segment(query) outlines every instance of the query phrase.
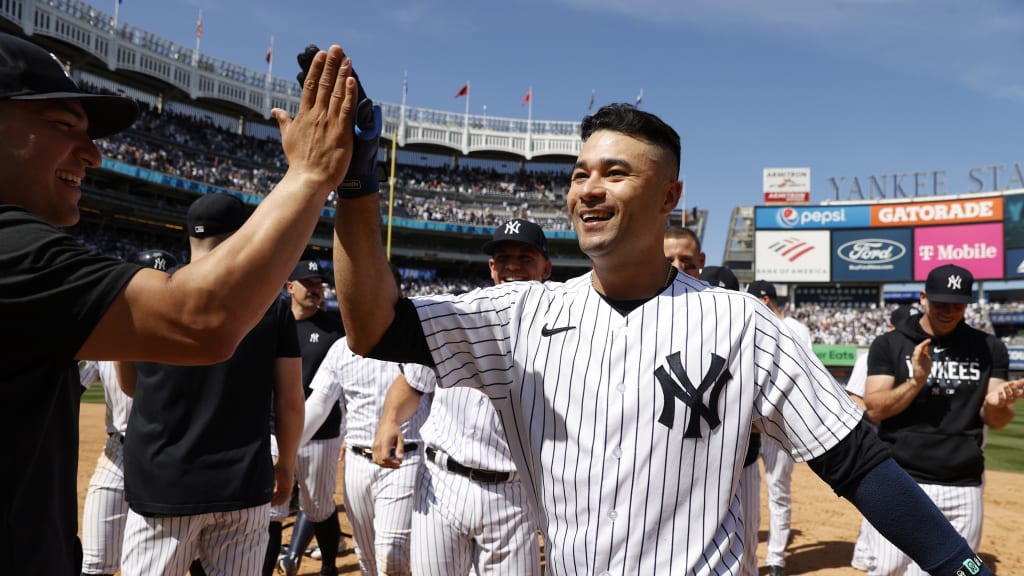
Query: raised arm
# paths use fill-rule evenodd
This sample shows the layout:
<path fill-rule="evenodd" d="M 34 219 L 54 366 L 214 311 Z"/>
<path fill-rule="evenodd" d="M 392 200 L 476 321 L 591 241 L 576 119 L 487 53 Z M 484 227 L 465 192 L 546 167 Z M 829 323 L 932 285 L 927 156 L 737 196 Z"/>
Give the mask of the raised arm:
<path fill-rule="evenodd" d="M 280 126 L 283 146 L 289 165 L 284 177 L 237 232 L 206 257 L 181 268 L 171 277 L 153 270 L 140 270 L 115 300 L 76 356 L 81 358 L 146 360 L 184 364 L 209 363 L 229 358 L 242 337 L 258 322 L 281 288 L 310 239 L 329 192 L 341 182 L 351 162 L 357 94 L 356 80 L 351 77 L 351 62 L 337 45 L 316 55 L 305 82 L 298 112 L 293 120 L 287 112 L 276 108 L 272 113 Z"/>
<path fill-rule="evenodd" d="M 356 198 L 346 199 L 339 198 L 335 222 L 334 253 L 335 278 L 339 304 L 350 349 L 355 353 L 365 356 L 372 350 L 394 318 L 394 306 L 398 299 L 399 293 L 389 266 L 381 239 L 380 217 L 377 193 Z"/>

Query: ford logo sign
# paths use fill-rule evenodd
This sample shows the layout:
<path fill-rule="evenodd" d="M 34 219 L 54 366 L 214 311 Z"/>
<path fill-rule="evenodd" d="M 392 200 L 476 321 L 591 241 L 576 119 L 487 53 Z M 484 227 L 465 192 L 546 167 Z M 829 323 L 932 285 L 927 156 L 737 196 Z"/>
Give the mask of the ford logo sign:
<path fill-rule="evenodd" d="M 906 253 L 906 247 L 902 244 L 888 239 L 872 238 L 865 238 L 844 243 L 837 248 L 837 255 L 847 262 L 859 264 L 870 263 L 876 264 L 891 263 L 903 257 Z"/>

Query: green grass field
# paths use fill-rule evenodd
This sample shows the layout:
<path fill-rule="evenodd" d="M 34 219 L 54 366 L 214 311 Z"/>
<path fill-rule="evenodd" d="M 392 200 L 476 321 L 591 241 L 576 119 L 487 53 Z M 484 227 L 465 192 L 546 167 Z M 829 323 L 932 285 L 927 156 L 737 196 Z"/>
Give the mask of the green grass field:
<path fill-rule="evenodd" d="M 1018 402 L 1017 409 L 1017 416 L 1008 426 L 1001 430 L 990 431 L 985 451 L 987 469 L 1014 472 L 1024 472 L 1024 400 Z M 104 403 L 102 386 L 97 386 L 92 387 L 83 394 L 82 401 L 88 403 Z"/>
<path fill-rule="evenodd" d="M 1024 472 L 1024 402 L 1018 400 L 1017 407 L 1017 416 L 1003 429 L 990 431 L 985 451 L 986 461 L 986 469 L 1016 472 Z"/>

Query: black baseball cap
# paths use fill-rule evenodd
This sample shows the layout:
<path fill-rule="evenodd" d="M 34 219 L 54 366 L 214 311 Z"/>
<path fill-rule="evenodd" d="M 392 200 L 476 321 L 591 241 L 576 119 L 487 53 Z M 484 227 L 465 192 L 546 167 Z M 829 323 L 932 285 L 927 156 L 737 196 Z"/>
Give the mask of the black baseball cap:
<path fill-rule="evenodd" d="M 135 254 L 131 261 L 144 267 L 150 268 L 161 271 L 168 272 L 177 267 L 179 263 L 177 258 L 171 254 L 161 249 L 151 249 L 141 251 Z"/>
<path fill-rule="evenodd" d="M 190 205 L 186 218 L 189 235 L 196 238 L 203 238 L 237 231 L 247 219 L 246 209 L 242 201 L 233 195 L 224 193 L 209 193 L 201 196 Z"/>
<path fill-rule="evenodd" d="M 296 265 L 292 272 L 288 277 L 288 281 L 294 281 L 312 278 L 319 278 L 324 281 L 328 280 L 326 275 L 327 271 L 321 268 L 319 264 L 316 260 L 300 260 Z"/>
<path fill-rule="evenodd" d="M 713 286 L 716 286 L 738 291 L 739 289 L 739 282 L 735 275 L 728 267 L 722 266 L 706 266 L 701 270 L 700 279 Z"/>
<path fill-rule="evenodd" d="M 482 248 L 485 253 L 493 255 L 498 244 L 507 241 L 524 243 L 536 248 L 543 254 L 545 258 L 549 258 L 547 247 L 547 241 L 542 228 L 538 225 L 525 219 L 514 219 L 496 227 L 491 240 L 484 244 Z"/>
<path fill-rule="evenodd" d="M 922 312 L 917 308 L 910 304 L 903 304 L 891 312 L 889 321 L 892 326 L 896 326 L 913 316 L 918 315 Z"/>
<path fill-rule="evenodd" d="M 747 288 L 747 292 L 759 297 L 769 296 L 772 300 L 777 300 L 777 293 L 775 287 L 772 283 L 761 280 L 757 280 L 750 283 Z"/>
<path fill-rule="evenodd" d="M 139 110 L 134 99 L 121 96 L 94 94 L 80 88 L 68 74 L 56 56 L 35 44 L 14 35 L 0 32 L 0 100 L 76 100 L 80 102 L 88 118 L 88 134 L 93 139 L 109 136 L 127 128 L 138 118 Z"/>
<path fill-rule="evenodd" d="M 975 299 L 972 293 L 974 279 L 972 273 L 965 268 L 951 264 L 947 264 L 938 267 L 929 272 L 925 286 L 925 295 L 929 301 L 944 303 L 973 303 Z"/>

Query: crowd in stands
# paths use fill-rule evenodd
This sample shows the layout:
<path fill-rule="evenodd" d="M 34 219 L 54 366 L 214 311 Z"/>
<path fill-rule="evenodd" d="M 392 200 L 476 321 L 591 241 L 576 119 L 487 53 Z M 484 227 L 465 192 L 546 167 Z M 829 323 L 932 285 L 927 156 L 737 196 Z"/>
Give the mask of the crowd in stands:
<path fill-rule="evenodd" d="M 159 113 L 146 109 L 131 129 L 96 143 L 107 158 L 177 177 L 198 181 L 230 190 L 259 195 L 268 193 L 285 172 L 287 164 L 279 141 L 236 134 L 223 129 L 210 120 L 168 112 Z M 569 171 L 540 171 L 500 172 L 493 168 L 401 165 L 396 167 L 394 216 L 399 217 L 451 223 L 491 226 L 513 217 L 529 217 L 550 230 L 567 230 L 571 227 L 564 213 L 564 196 L 569 184 Z M 381 199 L 386 203 L 387 193 Z"/>
<path fill-rule="evenodd" d="M 160 113 L 146 109 L 131 130 L 97 142 L 105 156 L 135 166 L 236 191 L 259 195 L 266 194 L 281 177 L 287 166 L 279 141 L 235 134 L 216 125 L 212 120 L 168 112 Z M 569 186 L 569 171 L 503 173 L 491 168 L 470 167 L 399 165 L 395 177 L 394 217 L 493 227 L 513 217 L 527 217 L 549 230 L 572 229 L 564 214 L 564 196 Z M 881 307 L 863 309 L 804 305 L 788 312 L 810 327 L 815 344 L 853 344 L 864 347 L 888 328 L 889 308 Z M 105 229 L 84 222 L 71 231 L 87 245 L 102 252 L 128 258 L 142 249 L 162 248 L 186 260 L 188 245 L 164 246 L 168 241 L 124 231 Z M 405 288 L 408 295 L 454 292 L 489 285 L 491 281 L 485 276 L 407 280 Z M 969 306 L 966 321 L 979 329 L 994 332 L 986 312 L 998 305 L 978 304 Z M 1001 311 L 1024 311 L 1024 305 L 1002 304 Z M 382 203 L 386 203 L 388 194 L 382 192 Z"/>

